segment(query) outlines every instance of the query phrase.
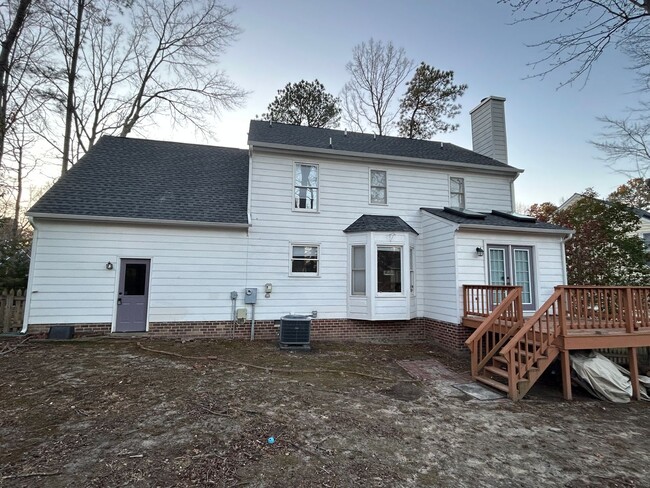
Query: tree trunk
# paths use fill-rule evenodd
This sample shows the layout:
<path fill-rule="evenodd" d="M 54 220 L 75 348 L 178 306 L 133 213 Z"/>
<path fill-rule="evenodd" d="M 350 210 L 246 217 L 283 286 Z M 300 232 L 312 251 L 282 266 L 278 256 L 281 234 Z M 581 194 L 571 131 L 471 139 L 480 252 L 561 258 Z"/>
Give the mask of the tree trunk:
<path fill-rule="evenodd" d="M 20 219 L 21 203 L 23 187 L 23 149 L 21 145 L 19 148 L 18 160 L 17 175 L 16 200 L 14 206 L 14 219 L 12 227 L 12 238 L 16 239 L 18 237 L 19 219 Z"/>
<path fill-rule="evenodd" d="M 66 105 L 65 134 L 64 133 L 62 164 L 61 176 L 66 173 L 69 165 L 73 117 L 75 109 L 74 92 L 77 70 L 77 66 L 81 40 L 81 34 L 83 14 L 86 0 L 78 0 L 73 49 L 71 55 L 70 68 L 68 74 L 68 87 Z"/>
<path fill-rule="evenodd" d="M 32 0 L 20 0 L 16 13 L 5 40 L 1 42 L 0 55 L 0 163 L 4 152 L 5 135 L 7 128 L 7 115 L 8 87 L 10 70 L 9 61 L 13 48 L 27 17 L 29 8 L 31 5 Z"/>

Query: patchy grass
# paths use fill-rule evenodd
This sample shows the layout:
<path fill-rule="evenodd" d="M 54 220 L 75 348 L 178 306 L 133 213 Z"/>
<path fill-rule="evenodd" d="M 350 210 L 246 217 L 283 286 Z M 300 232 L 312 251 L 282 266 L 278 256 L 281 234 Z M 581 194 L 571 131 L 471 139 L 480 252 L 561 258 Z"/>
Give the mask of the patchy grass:
<path fill-rule="evenodd" d="M 648 404 L 638 402 L 618 406 L 590 400 L 565 402 L 540 390 L 523 402 L 473 400 L 451 386 L 450 381 L 412 382 L 395 360 L 436 358 L 454 372 L 464 373 L 468 362 L 422 346 L 400 346 L 316 343 L 312 352 L 284 352 L 271 343 L 227 341 L 144 341 L 145 346 L 186 355 L 207 356 L 256 365 L 259 369 L 222 361 L 190 360 L 144 351 L 133 341 L 105 339 L 85 342 L 30 342 L 0 357 L 0 486 L 111 486 L 160 487 L 209 486 L 342 486 L 559 486 L 582 487 L 647 486 L 650 475 L 650 412 Z M 385 378 L 381 380 L 350 373 L 354 371 Z M 23 477 L 37 472 L 46 476 Z M 345 372 L 321 372 L 325 369 Z"/>

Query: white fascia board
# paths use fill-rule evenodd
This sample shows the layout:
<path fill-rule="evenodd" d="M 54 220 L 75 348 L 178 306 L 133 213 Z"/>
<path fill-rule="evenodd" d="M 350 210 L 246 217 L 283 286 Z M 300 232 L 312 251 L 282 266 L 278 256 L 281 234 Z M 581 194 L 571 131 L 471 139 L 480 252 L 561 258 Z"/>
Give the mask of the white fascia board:
<path fill-rule="evenodd" d="M 551 229 L 544 229 L 542 228 L 538 229 L 519 227 L 472 224 L 459 224 L 459 228 L 462 230 L 466 230 L 490 232 L 490 231 L 511 232 L 521 233 L 540 234 L 574 235 L 575 231 L 573 230 Z"/>
<path fill-rule="evenodd" d="M 85 222 L 127 224 L 162 225 L 193 227 L 227 228 L 240 229 L 246 229 L 252 225 L 248 223 L 230 223 L 208 222 L 161 219 L 129 218 L 123 217 L 97 216 L 76 215 L 68 214 L 57 214 L 29 212 L 25 215 L 34 219 L 48 220 L 69 221 L 76 222 L 80 221 Z"/>
<path fill-rule="evenodd" d="M 351 160 L 374 163 L 379 163 L 388 161 L 394 163 L 427 167 L 431 168 L 432 164 L 441 169 L 457 169 L 461 168 L 470 169 L 475 172 L 492 174 L 497 173 L 516 174 L 517 176 L 525 171 L 511 166 L 506 167 L 482 165 L 466 163 L 415 158 L 368 153 L 368 154 L 350 151 L 344 151 L 332 149 L 315 148 L 272 143 L 266 143 L 250 141 L 250 146 L 266 150 L 270 152 L 299 153 L 306 156 L 315 156 L 319 157 L 326 156 L 336 156 L 340 158 L 347 158 Z"/>

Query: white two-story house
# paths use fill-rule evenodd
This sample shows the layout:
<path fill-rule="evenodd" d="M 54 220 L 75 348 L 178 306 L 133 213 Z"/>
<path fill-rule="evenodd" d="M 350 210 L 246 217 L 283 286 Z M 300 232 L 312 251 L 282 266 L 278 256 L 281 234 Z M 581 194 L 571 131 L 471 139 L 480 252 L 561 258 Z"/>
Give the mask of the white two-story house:
<path fill-rule="evenodd" d="M 24 326 L 24 332 L 39 332 L 58 324 L 74 325 L 76 330 L 107 333 L 142 332 L 155 336 L 276 337 L 278 320 L 287 313 L 312 315 L 312 339 L 403 341 L 433 340 L 450 349 L 460 350 L 469 330 L 462 326 L 464 284 L 521 285 L 525 309 L 536 310 L 558 284 L 565 284 L 564 243 L 568 230 L 514 214 L 514 183 L 521 170 L 507 164 L 504 99 L 490 96 L 472 111 L 474 151 L 451 144 L 257 121 L 251 121 L 247 150 L 104 136 L 28 213 L 35 230 Z M 248 303 L 246 289 L 256 289 L 256 303 Z"/>

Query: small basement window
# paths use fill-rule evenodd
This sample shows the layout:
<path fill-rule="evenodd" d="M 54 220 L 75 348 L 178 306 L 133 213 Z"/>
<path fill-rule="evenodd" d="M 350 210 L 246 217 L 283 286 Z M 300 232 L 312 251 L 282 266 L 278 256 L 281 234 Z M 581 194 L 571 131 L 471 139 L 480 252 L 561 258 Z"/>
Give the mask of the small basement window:
<path fill-rule="evenodd" d="M 314 276 L 318 275 L 319 269 L 319 245 L 291 245 L 291 275 L 310 275 Z"/>
<path fill-rule="evenodd" d="M 402 293 L 402 248 L 399 246 L 377 246 L 377 291 L 380 293 Z"/>

